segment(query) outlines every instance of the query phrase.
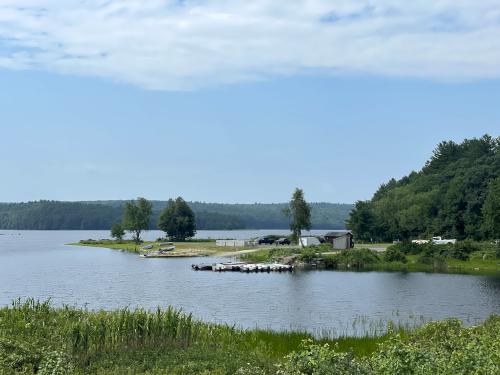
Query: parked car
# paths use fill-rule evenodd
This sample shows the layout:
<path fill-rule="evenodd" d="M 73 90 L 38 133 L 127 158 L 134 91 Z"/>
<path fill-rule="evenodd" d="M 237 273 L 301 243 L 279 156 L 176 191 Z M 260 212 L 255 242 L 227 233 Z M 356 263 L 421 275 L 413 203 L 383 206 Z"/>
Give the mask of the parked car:
<path fill-rule="evenodd" d="M 290 245 L 291 243 L 289 239 L 287 238 L 280 238 L 275 241 L 276 246 L 277 245 Z"/>
<path fill-rule="evenodd" d="M 262 237 L 258 239 L 257 242 L 259 245 L 266 244 L 272 244 L 276 241 L 275 240 L 269 237 Z"/>
<path fill-rule="evenodd" d="M 432 237 L 432 238 L 431 242 L 435 244 L 441 245 L 444 244 L 454 244 L 458 241 L 455 239 L 444 239 L 440 236 L 436 236 L 438 237 Z"/>

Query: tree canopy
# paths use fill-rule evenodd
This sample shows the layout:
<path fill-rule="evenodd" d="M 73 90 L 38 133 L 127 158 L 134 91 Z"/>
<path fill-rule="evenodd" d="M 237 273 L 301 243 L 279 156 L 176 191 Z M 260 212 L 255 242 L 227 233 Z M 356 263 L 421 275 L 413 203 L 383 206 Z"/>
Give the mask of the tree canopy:
<path fill-rule="evenodd" d="M 123 228 L 133 234 L 133 238 L 136 243 L 139 243 L 141 240 L 140 236 L 142 231 L 148 230 L 150 224 L 152 212 L 152 205 L 149 201 L 144 198 L 140 197 L 135 201 L 126 202 L 124 206 Z"/>
<path fill-rule="evenodd" d="M 483 209 L 483 230 L 485 234 L 488 238 L 500 239 L 500 177 L 498 177 L 490 183 L 488 189 L 486 197 L 484 202 Z"/>
<path fill-rule="evenodd" d="M 112 225 L 110 233 L 112 237 L 119 241 L 121 241 L 125 235 L 125 232 L 122 225 L 120 223 L 116 223 Z"/>
<path fill-rule="evenodd" d="M 370 201 L 358 201 L 347 222 L 347 226 L 354 231 L 357 238 L 361 240 L 388 241 L 395 239 L 408 239 L 438 235 L 460 239 L 468 238 L 477 239 L 498 238 L 499 212 L 500 139 L 486 135 L 480 138 L 468 139 L 458 144 L 452 141 L 441 142 L 420 172 L 413 172 L 399 180 L 392 179 L 381 186 Z"/>
<path fill-rule="evenodd" d="M 284 212 L 291 218 L 290 227 L 294 241 L 298 241 L 301 235 L 302 230 L 311 230 L 311 208 L 305 200 L 304 193 L 302 189 L 296 188 L 289 203 L 289 205 Z"/>
<path fill-rule="evenodd" d="M 186 202 L 179 196 L 175 201 L 171 199 L 168 202 L 166 207 L 159 217 L 158 226 L 161 230 L 165 232 L 169 238 L 178 241 L 183 241 L 194 236 L 196 232 L 196 227 L 195 216 L 192 210 Z"/>

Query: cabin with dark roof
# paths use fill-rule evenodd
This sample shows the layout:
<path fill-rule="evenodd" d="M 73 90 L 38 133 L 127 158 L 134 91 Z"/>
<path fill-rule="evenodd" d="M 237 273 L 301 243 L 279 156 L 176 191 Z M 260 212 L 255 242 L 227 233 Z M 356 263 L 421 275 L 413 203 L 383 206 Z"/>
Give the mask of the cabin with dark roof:
<path fill-rule="evenodd" d="M 334 249 L 342 250 L 343 249 L 350 249 L 354 247 L 354 244 L 352 231 L 348 230 L 334 230 L 336 231 L 331 231 L 327 233 L 324 237 L 326 243 L 331 243 Z"/>

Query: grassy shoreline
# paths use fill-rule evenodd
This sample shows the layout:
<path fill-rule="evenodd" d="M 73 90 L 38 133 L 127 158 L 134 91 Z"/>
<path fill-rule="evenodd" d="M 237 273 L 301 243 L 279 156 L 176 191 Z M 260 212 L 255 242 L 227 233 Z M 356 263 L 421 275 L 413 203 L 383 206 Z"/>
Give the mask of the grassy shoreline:
<path fill-rule="evenodd" d="M 424 361 L 424 365 L 441 366 L 441 357 L 427 355 L 429 351 L 439 354 L 457 368 L 467 365 L 467 369 L 489 374 L 498 369 L 496 359 L 500 358 L 500 317 L 493 317 L 476 327 L 466 328 L 454 320 L 427 324 L 413 331 L 399 329 L 378 337 L 343 337 L 333 340 L 316 340 L 308 334 L 299 332 L 277 332 L 261 330 L 240 330 L 230 326 L 205 323 L 172 308 L 151 311 L 141 310 L 90 311 L 66 306 L 57 308 L 48 303 L 31 300 L 15 301 L 11 306 L 0 308 L 0 374 L 34 374 L 203 374 L 208 375 L 237 374 L 276 374 L 278 368 L 281 374 L 299 374 L 293 370 L 296 366 L 312 366 L 317 368 L 302 373 L 331 374 L 336 366 L 345 366 L 344 374 L 393 374 L 406 373 L 396 366 L 393 371 L 384 370 L 387 358 L 391 358 L 391 362 L 419 366 L 418 361 Z M 453 354 L 467 352 L 467 357 L 460 357 L 453 363 Z M 309 356 L 314 356 L 304 364 L 300 361 Z M 476 342 L 472 348 L 467 344 L 471 342 Z M 441 373 L 458 373 L 450 370 Z M 323 367 L 329 372 L 320 372 Z M 416 350 L 422 353 L 411 353 Z"/>
<path fill-rule="evenodd" d="M 345 251 L 332 251 L 328 245 L 324 245 L 307 248 L 300 248 L 293 246 L 244 247 L 217 247 L 214 239 L 180 242 L 174 242 L 175 250 L 168 254 L 177 257 L 197 257 L 230 255 L 235 256 L 244 261 L 255 263 L 280 262 L 294 262 L 297 268 L 310 269 L 329 269 L 343 271 L 393 271 L 416 272 L 434 272 L 485 275 L 500 275 L 500 260 L 494 257 L 484 258 L 485 251 L 471 251 L 466 260 L 457 259 L 450 257 L 439 259 L 439 262 L 423 263 L 420 256 L 415 254 L 406 254 L 404 261 L 388 261 L 384 259 L 383 252 L 370 250 L 359 245 L 354 249 Z M 70 243 L 66 245 L 77 246 L 97 247 L 136 253 L 144 252 L 143 247 L 152 246 L 148 251 L 157 251 L 161 246 L 157 241 L 147 241 L 138 245 L 131 241 L 95 240 L 83 240 L 77 243 Z M 392 246 L 388 244 L 372 244 L 370 248 L 386 249 Z M 360 259 L 355 259 L 358 254 Z"/>
<path fill-rule="evenodd" d="M 253 247 L 240 247 L 236 248 L 230 247 L 218 247 L 215 240 L 203 239 L 199 240 L 195 240 L 182 242 L 174 242 L 175 250 L 168 253 L 174 256 L 199 257 L 224 254 L 236 250 L 246 250 L 253 249 Z M 104 248 L 134 253 L 151 252 L 159 250 L 162 246 L 159 241 L 145 241 L 140 244 L 137 244 L 130 240 L 117 241 L 111 240 L 83 240 L 79 242 L 65 244 L 71 246 L 78 246 Z M 152 246 L 148 250 L 143 248 L 149 246 Z"/>
<path fill-rule="evenodd" d="M 377 252 L 364 248 L 358 248 L 341 251 L 334 251 L 324 246 L 318 246 L 305 249 L 289 248 L 263 249 L 252 253 L 241 255 L 241 259 L 250 262 L 267 262 L 287 260 L 292 259 L 300 267 L 308 269 L 326 269 L 344 271 L 394 271 L 415 272 L 460 273 L 483 275 L 500 275 L 500 258 L 491 258 L 484 259 L 484 251 L 472 251 L 467 260 L 456 259 L 451 257 L 439 258 L 439 262 L 433 260 L 429 263 L 423 263 L 421 255 L 411 254 L 405 256 L 404 261 L 386 261 L 383 252 Z"/>

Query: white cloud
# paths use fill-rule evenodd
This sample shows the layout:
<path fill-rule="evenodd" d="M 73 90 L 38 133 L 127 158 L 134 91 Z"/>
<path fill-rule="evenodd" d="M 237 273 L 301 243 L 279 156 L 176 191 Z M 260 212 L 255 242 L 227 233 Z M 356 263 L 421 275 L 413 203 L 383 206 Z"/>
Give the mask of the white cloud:
<path fill-rule="evenodd" d="M 319 74 L 367 74 L 461 80 L 500 77 L 500 0 L 283 0 L 0 0 L 0 67 L 7 69 L 33 69 L 102 77 L 133 84 L 150 89 L 180 90 L 266 78 L 272 76 L 315 72 Z"/>

